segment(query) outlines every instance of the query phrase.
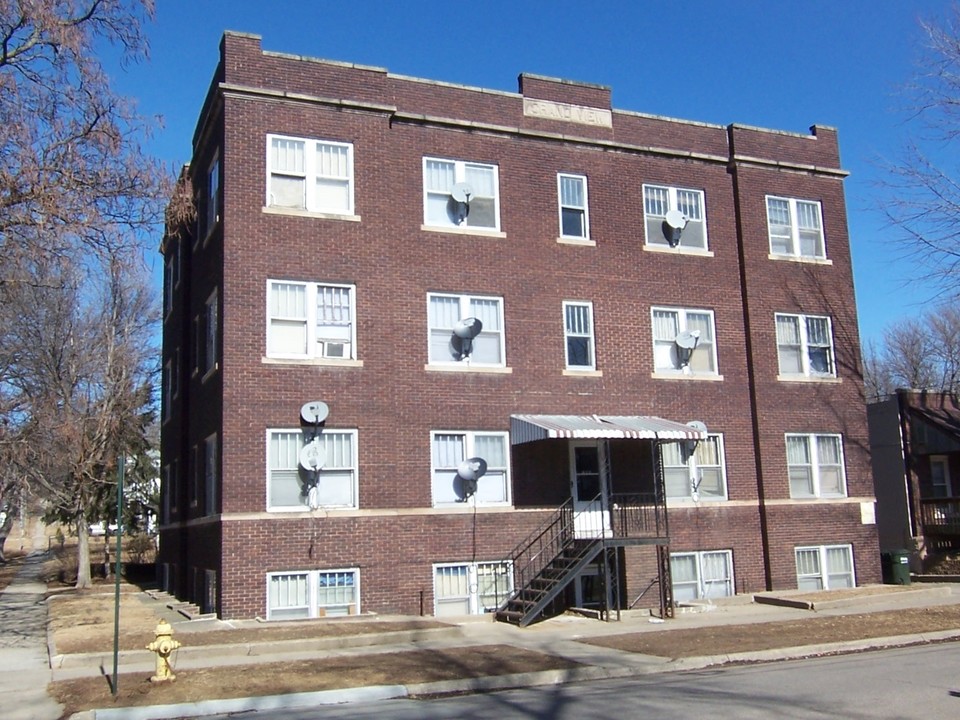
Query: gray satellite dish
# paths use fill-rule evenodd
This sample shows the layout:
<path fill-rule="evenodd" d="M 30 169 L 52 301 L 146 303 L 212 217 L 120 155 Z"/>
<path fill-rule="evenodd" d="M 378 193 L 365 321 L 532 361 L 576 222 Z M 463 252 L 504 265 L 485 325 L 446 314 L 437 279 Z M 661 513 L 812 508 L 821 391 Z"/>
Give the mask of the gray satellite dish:
<path fill-rule="evenodd" d="M 694 350 L 699 342 L 700 332 L 699 330 L 687 331 L 687 330 L 682 331 L 676 336 L 675 341 L 678 347 L 687 350 Z"/>
<path fill-rule="evenodd" d="M 459 493 L 464 501 L 476 494 L 478 480 L 486 473 L 487 467 L 487 462 L 482 458 L 478 457 L 474 457 L 462 461 L 458 466 L 457 476 L 455 479 L 455 486 L 459 483 Z"/>
<path fill-rule="evenodd" d="M 701 433 L 707 433 L 707 426 L 702 421 L 694 420 L 687 423 L 686 424 L 688 427 Z"/>
<path fill-rule="evenodd" d="M 304 404 L 301 408 L 300 413 L 302 420 L 306 423 L 315 425 L 321 423 L 327 418 L 329 411 L 327 404 L 322 401 L 311 401 Z"/>
<path fill-rule="evenodd" d="M 308 471 L 319 471 L 325 464 L 325 451 L 318 438 L 315 438 L 301 448 L 298 459 L 301 466 Z"/>
<path fill-rule="evenodd" d="M 451 188 L 451 195 L 454 200 L 459 203 L 469 204 L 471 198 L 473 194 L 472 186 L 465 182 L 458 182 Z"/>
<path fill-rule="evenodd" d="M 666 214 L 665 219 L 662 225 L 662 230 L 665 238 L 671 247 L 676 247 L 679 243 L 683 231 L 689 219 L 682 213 L 676 210 L 669 210 Z"/>
<path fill-rule="evenodd" d="M 453 334 L 462 339 L 473 339 L 482 331 L 482 323 L 479 319 L 472 317 L 461 319 L 454 327 Z"/>

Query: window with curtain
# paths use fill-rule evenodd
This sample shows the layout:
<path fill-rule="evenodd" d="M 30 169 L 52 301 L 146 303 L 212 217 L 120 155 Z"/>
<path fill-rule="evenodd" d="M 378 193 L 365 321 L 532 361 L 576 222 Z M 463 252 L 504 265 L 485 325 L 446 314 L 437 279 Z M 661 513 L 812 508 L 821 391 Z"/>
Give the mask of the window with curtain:
<path fill-rule="evenodd" d="M 851 545 L 823 546 L 797 547 L 795 553 L 798 589 L 812 591 L 856 587 Z"/>
<path fill-rule="evenodd" d="M 283 620 L 359 614 L 360 607 L 359 582 L 359 570 L 354 569 L 311 570 L 292 572 L 276 572 L 267 574 L 267 620 Z"/>
<path fill-rule="evenodd" d="M 425 157 L 423 161 L 424 183 L 424 225 L 439 227 L 464 227 L 493 230 L 499 229 L 498 167 L 494 165 Z M 465 183 L 469 187 L 470 195 L 467 202 L 460 202 L 452 196 L 456 183 Z"/>
<path fill-rule="evenodd" d="M 669 242 L 663 231 L 663 224 L 669 211 L 676 210 L 684 216 L 686 223 L 682 231 L 677 247 L 683 249 L 707 250 L 707 237 L 704 207 L 704 193 L 700 190 L 654 185 L 643 185 L 646 240 L 647 245 L 669 247 Z"/>
<path fill-rule="evenodd" d="M 586 176 L 558 173 L 558 183 L 560 222 L 560 233 L 561 237 L 585 239 L 589 237 L 587 194 L 587 181 Z"/>
<path fill-rule="evenodd" d="M 833 434 L 787 434 L 786 438 L 788 471 L 791 497 L 797 498 L 810 497 L 841 497 L 846 495 L 844 467 L 841 436 Z"/>
<path fill-rule="evenodd" d="M 476 614 L 481 614 L 496 610 L 513 590 L 511 564 L 505 560 L 492 562 L 460 563 L 439 564 L 434 566 L 434 591 L 435 615 L 439 617 Z"/>
<path fill-rule="evenodd" d="M 502 505 L 510 502 L 509 474 L 508 470 L 509 456 L 508 434 L 500 432 L 456 431 L 431 433 L 431 453 L 433 505 L 438 506 L 449 505 L 467 502 L 479 505 Z M 466 497 L 458 473 L 458 467 L 461 462 L 471 457 L 480 457 L 487 462 L 486 474 L 479 479 L 475 494 L 471 497 Z"/>
<path fill-rule="evenodd" d="M 593 310 L 592 303 L 583 302 L 563 301 L 566 354 L 566 365 L 567 369 L 594 370 L 596 366 L 594 350 Z"/>
<path fill-rule="evenodd" d="M 730 550 L 671 553 L 670 558 L 672 585 L 675 602 L 686 602 L 732 596 L 734 592 L 732 561 L 732 554 Z"/>
<path fill-rule="evenodd" d="M 355 358 L 355 287 L 351 285 L 338 285 L 276 280 L 269 280 L 267 291 L 268 297 L 267 356 L 273 358 L 346 360 Z"/>
<path fill-rule="evenodd" d="M 708 310 L 654 307 L 652 313 L 655 372 L 672 374 L 717 375 L 717 362 L 713 312 Z M 690 355 L 685 365 L 681 351 L 676 342 L 678 336 L 682 331 L 696 332 L 698 336 L 696 346 Z"/>
<path fill-rule="evenodd" d="M 219 331 L 218 316 L 219 311 L 218 298 L 218 291 L 214 290 L 205 303 L 204 324 L 205 329 L 204 340 L 204 374 L 206 375 L 217 369 L 219 360 L 219 352 L 218 335 Z"/>
<path fill-rule="evenodd" d="M 708 501 L 726 500 L 725 467 L 722 434 L 710 434 L 707 438 L 694 444 L 686 441 L 678 441 L 664 442 L 660 444 L 667 497 L 671 499 L 694 499 Z"/>
<path fill-rule="evenodd" d="M 300 430 L 270 430 L 268 434 L 268 498 L 267 509 L 271 511 L 297 510 L 306 511 L 310 509 L 308 493 L 310 476 L 299 465 L 299 452 L 308 441 L 308 433 Z M 332 508 L 357 508 L 357 430 L 324 429 L 319 438 L 325 461 L 318 474 L 314 496 L 317 507 Z"/>
<path fill-rule="evenodd" d="M 782 377 L 835 377 L 835 364 L 831 322 L 829 317 L 823 316 L 784 314 L 777 313 L 775 317 L 779 371 Z"/>
<path fill-rule="evenodd" d="M 501 298 L 463 295 L 428 294 L 428 305 L 429 364 L 458 364 L 501 367 L 505 365 L 503 319 L 503 303 Z M 469 318 L 477 318 L 482 324 L 482 330 L 470 343 L 469 347 L 454 335 L 454 329 L 460 321 Z"/>
<path fill-rule="evenodd" d="M 268 159 L 267 205 L 271 207 L 293 209 L 328 214 L 353 215 L 354 206 L 353 144 L 273 135 L 267 135 Z"/>
<path fill-rule="evenodd" d="M 822 227 L 821 204 L 815 201 L 770 196 L 766 198 L 768 230 L 771 255 L 801 258 L 825 259 L 824 236 Z"/>

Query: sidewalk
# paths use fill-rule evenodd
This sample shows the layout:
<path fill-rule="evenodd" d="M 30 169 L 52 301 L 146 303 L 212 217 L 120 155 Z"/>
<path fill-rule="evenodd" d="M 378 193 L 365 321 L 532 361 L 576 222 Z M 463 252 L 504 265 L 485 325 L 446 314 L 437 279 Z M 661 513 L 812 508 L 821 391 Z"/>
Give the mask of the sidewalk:
<path fill-rule="evenodd" d="M 284 695 L 203 701 L 198 703 L 89 711 L 74 715 L 75 720 L 131 720 L 209 715 L 263 708 L 295 707 L 399 697 L 553 684 L 700 668 L 724 662 L 770 660 L 833 652 L 853 652 L 869 648 L 960 638 L 960 629 L 927 634 L 830 643 L 814 647 L 782 648 L 714 657 L 667 658 L 624 651 L 579 642 L 587 638 L 808 619 L 812 612 L 792 605 L 753 603 L 751 596 L 739 596 L 701 607 L 699 612 L 678 610 L 676 618 L 665 623 L 652 621 L 647 611 L 625 611 L 619 623 L 566 615 L 522 629 L 483 617 L 456 618 L 449 627 L 359 636 L 332 637 L 219 645 L 190 645 L 190 636 L 222 628 L 265 627 L 257 621 L 188 620 L 168 609 L 162 595 L 152 599 L 141 593 L 141 599 L 155 606 L 156 615 L 173 620 L 176 638 L 185 643 L 177 655 L 176 671 L 311 659 L 500 645 L 533 651 L 581 663 L 574 668 L 408 685 L 375 686 Z M 5 720 L 56 720 L 63 708 L 45 694 L 48 681 L 94 677 L 102 682 L 102 668 L 113 666 L 109 653 L 59 654 L 51 642 L 48 652 L 54 668 L 49 670 L 44 585 L 35 580 L 43 558 L 31 556 L 9 588 L 0 597 L 0 669 L 0 696 Z M 819 603 L 817 617 L 960 604 L 960 585 L 917 586 L 883 596 Z M 154 657 L 144 649 L 121 652 L 120 669 L 123 674 L 153 672 Z"/>

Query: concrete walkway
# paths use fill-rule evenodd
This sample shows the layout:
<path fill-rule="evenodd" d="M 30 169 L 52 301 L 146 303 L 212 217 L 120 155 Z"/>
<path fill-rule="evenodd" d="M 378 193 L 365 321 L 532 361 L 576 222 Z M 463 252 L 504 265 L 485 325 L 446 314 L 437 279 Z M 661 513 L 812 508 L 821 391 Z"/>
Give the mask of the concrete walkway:
<path fill-rule="evenodd" d="M 48 657 L 47 640 L 47 607 L 45 601 L 46 585 L 37 579 L 45 558 L 43 554 L 36 553 L 29 556 L 10 585 L 0 593 L 0 709 L 0 715 L 6 720 L 56 720 L 62 716 L 63 707 L 47 695 L 47 686 L 52 678 Z"/>

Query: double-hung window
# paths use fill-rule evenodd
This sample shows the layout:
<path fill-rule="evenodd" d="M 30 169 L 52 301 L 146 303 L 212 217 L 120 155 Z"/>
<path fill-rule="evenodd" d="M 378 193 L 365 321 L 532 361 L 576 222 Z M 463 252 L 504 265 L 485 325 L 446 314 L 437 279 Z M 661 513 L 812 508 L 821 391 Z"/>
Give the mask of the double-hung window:
<path fill-rule="evenodd" d="M 707 238 L 703 191 L 698 190 L 656 185 L 643 185 L 646 243 L 652 246 L 676 247 L 701 250 L 707 250 Z M 667 216 L 669 211 L 677 211 L 682 217 L 678 238 L 671 233 L 673 229 L 667 222 Z"/>
<path fill-rule="evenodd" d="M 218 290 L 214 290 L 206 301 L 204 311 L 203 365 L 202 369 L 205 376 L 213 371 L 218 367 L 219 353 L 219 318 Z"/>
<path fill-rule="evenodd" d="M 499 204 L 498 167 L 494 165 L 424 157 L 424 225 L 435 227 L 463 227 L 493 230 L 499 230 Z"/>
<path fill-rule="evenodd" d="M 166 423 L 172 417 L 172 399 L 173 377 L 173 362 L 171 358 L 163 365 L 161 404 L 161 413 L 162 423 Z"/>
<path fill-rule="evenodd" d="M 218 491 L 220 474 L 219 457 L 218 434 L 212 434 L 204 440 L 204 515 L 211 515 L 216 514 L 217 510 Z"/>
<path fill-rule="evenodd" d="M 201 234 L 204 239 L 208 235 L 220 220 L 220 161 L 218 153 L 214 158 L 209 167 L 207 176 L 206 191 L 206 222 L 204 230 Z"/>
<path fill-rule="evenodd" d="M 766 197 L 770 251 L 772 255 L 798 258 L 825 259 L 824 235 L 822 226 L 821 207 L 820 202 L 770 196 Z"/>
<path fill-rule="evenodd" d="M 507 432 L 452 431 L 433 431 L 431 435 L 432 485 L 433 505 L 438 506 L 454 505 L 460 503 L 470 503 L 478 505 L 502 505 L 510 503 L 510 485 L 508 467 L 509 445 Z M 486 473 L 476 481 L 475 489 L 458 474 L 458 467 L 463 461 L 472 458 L 482 458 L 486 463 Z"/>
<path fill-rule="evenodd" d="M 683 441 L 664 442 L 660 444 L 667 498 L 672 499 L 718 501 L 726 499 L 725 468 L 722 435 L 712 434 L 705 439 L 697 442 Z"/>
<path fill-rule="evenodd" d="M 318 470 L 307 470 L 300 465 L 300 451 L 309 440 L 307 433 L 300 430 L 269 430 L 267 436 L 267 448 L 268 452 L 267 507 L 269 511 L 306 511 L 314 507 L 329 508 L 356 508 L 358 495 L 357 482 L 357 431 L 324 429 L 318 439 L 322 464 Z"/>
<path fill-rule="evenodd" d="M 273 135 L 267 135 L 267 206 L 284 209 L 304 210 L 312 212 L 341 215 L 353 215 L 354 208 L 353 144 Z"/>
<path fill-rule="evenodd" d="M 586 176 L 560 173 L 558 177 L 559 208 L 560 218 L 560 235 L 564 238 L 572 238 L 589 239 L 589 232 L 587 191 L 587 181 Z"/>
<path fill-rule="evenodd" d="M 355 286 L 349 285 L 308 283 L 292 281 L 269 280 L 267 289 L 268 299 L 267 356 L 275 358 L 310 359 L 355 359 Z"/>
<path fill-rule="evenodd" d="M 708 310 L 654 307 L 652 313 L 655 372 L 660 373 L 674 373 L 700 375 L 717 375 L 716 349 L 713 312 Z"/>
<path fill-rule="evenodd" d="M 855 578 L 851 545 L 834 545 L 832 546 L 795 547 L 795 554 L 798 589 L 809 591 L 826 590 L 855 587 Z"/>
<path fill-rule="evenodd" d="M 358 615 L 360 606 L 359 573 L 358 569 L 340 569 L 285 572 L 275 572 L 267 574 L 267 620 L 282 620 L 351 615 Z"/>
<path fill-rule="evenodd" d="M 169 317 L 173 307 L 174 271 L 175 255 L 171 252 L 164 262 L 163 287 L 163 316 L 165 321 Z"/>
<path fill-rule="evenodd" d="M 428 299 L 429 364 L 454 364 L 463 363 L 480 366 L 503 367 L 505 363 L 502 298 L 492 297 L 430 293 Z M 480 332 L 471 338 L 463 337 L 455 333 L 461 322 L 470 319 L 480 320 Z"/>
<path fill-rule="evenodd" d="M 686 602 L 732 596 L 734 592 L 732 560 L 732 553 L 728 550 L 695 552 L 671 553 L 670 560 L 673 594 L 675 602 Z"/>
<path fill-rule="evenodd" d="M 485 613 L 495 611 L 512 592 L 512 579 L 511 564 L 505 560 L 499 562 L 447 563 L 434 565 L 434 583 L 435 615 L 439 617 Z"/>
<path fill-rule="evenodd" d="M 775 319 L 776 324 L 779 370 L 781 376 L 825 377 L 835 377 L 835 367 L 832 331 L 830 318 L 825 316 L 782 314 L 776 314 Z"/>
<path fill-rule="evenodd" d="M 844 466 L 841 436 L 834 434 L 786 434 L 786 440 L 788 471 L 791 497 L 798 498 L 823 497 L 842 497 L 846 495 Z"/>
<path fill-rule="evenodd" d="M 934 498 L 947 498 L 953 496 L 949 466 L 949 457 L 944 455 L 939 455 L 935 456 L 929 456 L 931 489 L 931 496 Z"/>
<path fill-rule="evenodd" d="M 593 307 L 591 302 L 582 302 L 564 301 L 563 305 L 566 358 L 566 368 L 574 370 L 592 370 L 596 369 L 593 316 Z"/>

